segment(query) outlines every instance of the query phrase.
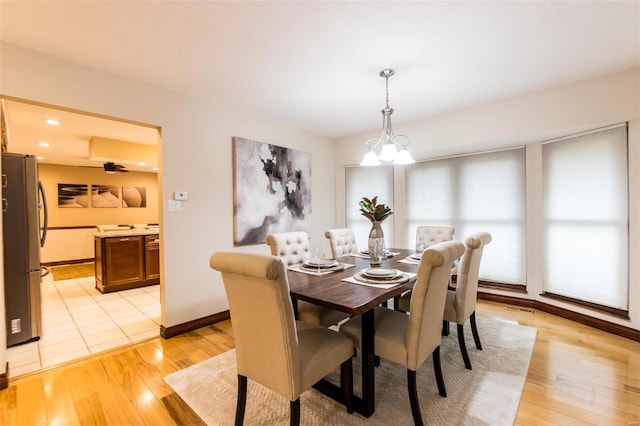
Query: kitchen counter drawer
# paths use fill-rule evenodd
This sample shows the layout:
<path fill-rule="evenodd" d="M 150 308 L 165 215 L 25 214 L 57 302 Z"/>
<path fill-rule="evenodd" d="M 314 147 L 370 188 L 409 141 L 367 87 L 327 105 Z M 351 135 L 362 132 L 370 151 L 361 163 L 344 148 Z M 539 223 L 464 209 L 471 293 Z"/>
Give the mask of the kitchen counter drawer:
<path fill-rule="evenodd" d="M 158 245 L 160 241 L 159 235 L 148 235 L 146 236 L 145 237 L 145 244 L 146 246 L 153 245 L 153 244 Z"/>

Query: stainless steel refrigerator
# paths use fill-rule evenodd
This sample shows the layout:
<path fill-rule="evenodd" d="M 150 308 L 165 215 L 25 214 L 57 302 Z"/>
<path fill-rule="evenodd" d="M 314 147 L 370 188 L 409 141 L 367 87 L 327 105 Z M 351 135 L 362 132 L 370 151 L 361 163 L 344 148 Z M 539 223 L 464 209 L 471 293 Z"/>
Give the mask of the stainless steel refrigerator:
<path fill-rule="evenodd" d="M 7 331 L 7 347 L 38 340 L 42 331 L 40 286 L 41 280 L 40 247 L 44 245 L 46 234 L 46 200 L 41 182 L 38 181 L 36 158 L 31 155 L 17 154 L 2 152 L 2 200 L 3 222 L 5 304 Z M 43 227 L 40 226 L 41 209 L 43 217 Z"/>

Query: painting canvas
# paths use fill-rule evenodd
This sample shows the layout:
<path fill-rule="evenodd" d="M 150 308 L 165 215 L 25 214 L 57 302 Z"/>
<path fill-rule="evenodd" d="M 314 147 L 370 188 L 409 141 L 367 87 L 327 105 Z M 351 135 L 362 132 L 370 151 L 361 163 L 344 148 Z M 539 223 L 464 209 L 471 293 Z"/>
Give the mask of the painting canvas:
<path fill-rule="evenodd" d="M 91 187 L 91 206 L 98 208 L 115 208 L 119 207 L 119 201 L 118 186 L 93 184 Z"/>
<path fill-rule="evenodd" d="M 84 208 L 88 207 L 88 186 L 81 184 L 68 184 L 58 183 L 58 208 Z"/>
<path fill-rule="evenodd" d="M 242 138 L 233 137 L 234 183 L 234 246 L 265 243 L 266 235 L 276 232 L 310 231 L 311 225 L 311 154 L 304 152 L 275 145 Z"/>
<path fill-rule="evenodd" d="M 146 207 L 146 187 L 138 186 L 122 186 L 122 204 L 124 208 L 131 207 L 139 207 L 143 208 Z"/>

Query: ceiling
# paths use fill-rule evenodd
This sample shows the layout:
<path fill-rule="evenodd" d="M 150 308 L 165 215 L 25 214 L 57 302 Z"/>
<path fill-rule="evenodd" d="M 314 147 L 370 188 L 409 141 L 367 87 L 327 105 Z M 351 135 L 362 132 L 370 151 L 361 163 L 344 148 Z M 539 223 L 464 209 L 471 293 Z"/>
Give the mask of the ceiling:
<path fill-rule="evenodd" d="M 464 1 L 384 2 L 308 1 L 269 2 L 225 1 L 125 1 L 98 2 L 90 1 L 1 1 L 0 6 L 0 37 L 3 41 L 186 95 L 249 108 L 308 131 L 332 138 L 379 130 L 385 97 L 384 81 L 378 74 L 382 68 L 394 68 L 397 74 L 389 80 L 390 104 L 396 111 L 393 118 L 396 127 L 410 121 L 640 66 L 640 1 Z"/>
<path fill-rule="evenodd" d="M 78 112 L 8 99 L 2 99 L 3 107 L 5 112 L 8 131 L 8 151 L 12 152 L 36 155 L 42 163 L 76 166 L 95 167 L 103 167 L 104 161 L 115 161 L 131 171 L 156 172 L 152 169 L 158 166 L 157 155 L 136 158 L 125 153 L 114 154 L 109 158 L 102 157 L 94 159 L 90 153 L 90 142 L 93 138 L 113 140 L 145 145 L 157 146 L 158 132 L 156 128 L 136 124 L 110 118 L 78 113 Z M 56 119 L 60 125 L 54 126 L 45 123 L 45 119 Z M 131 153 L 139 153 L 140 150 L 130 149 Z M 50 146 L 39 146 L 44 141 Z M 146 161 L 145 165 L 137 165 L 141 161 Z M 126 144 L 132 148 L 137 145 Z M 103 155 L 99 152 L 92 155 Z"/>

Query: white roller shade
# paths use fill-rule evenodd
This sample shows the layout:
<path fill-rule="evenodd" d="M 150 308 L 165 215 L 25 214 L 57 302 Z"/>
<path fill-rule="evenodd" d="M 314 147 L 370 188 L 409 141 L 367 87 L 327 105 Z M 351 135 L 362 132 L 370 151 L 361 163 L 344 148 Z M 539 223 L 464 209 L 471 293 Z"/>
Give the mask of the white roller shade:
<path fill-rule="evenodd" d="M 509 150 L 469 155 L 423 162 L 406 167 L 406 183 L 407 241 L 414 241 L 416 228 L 421 225 L 447 225 L 455 227 L 454 239 L 461 241 L 474 232 L 485 231 L 492 235 L 493 241 L 486 248 L 483 255 L 480 272 L 481 278 L 493 281 L 515 284 L 524 284 L 526 272 L 525 173 L 525 148 L 518 148 Z"/>
<path fill-rule="evenodd" d="M 565 139 L 543 145 L 543 287 L 544 291 L 615 308 L 626 310 L 628 305 L 628 210 L 627 127 L 624 126 Z"/>
<path fill-rule="evenodd" d="M 347 167 L 345 172 L 346 186 L 346 221 L 347 227 L 353 229 L 356 237 L 356 242 L 359 249 L 367 249 L 369 233 L 371 229 L 371 222 L 359 213 L 359 201 L 364 197 L 371 198 L 377 195 L 379 203 L 383 203 L 390 206 L 393 210 L 393 166 L 363 167 L 353 166 L 355 167 Z M 393 238 L 393 217 L 389 217 L 383 222 L 382 227 L 385 234 L 385 240 L 388 248 Z"/>

